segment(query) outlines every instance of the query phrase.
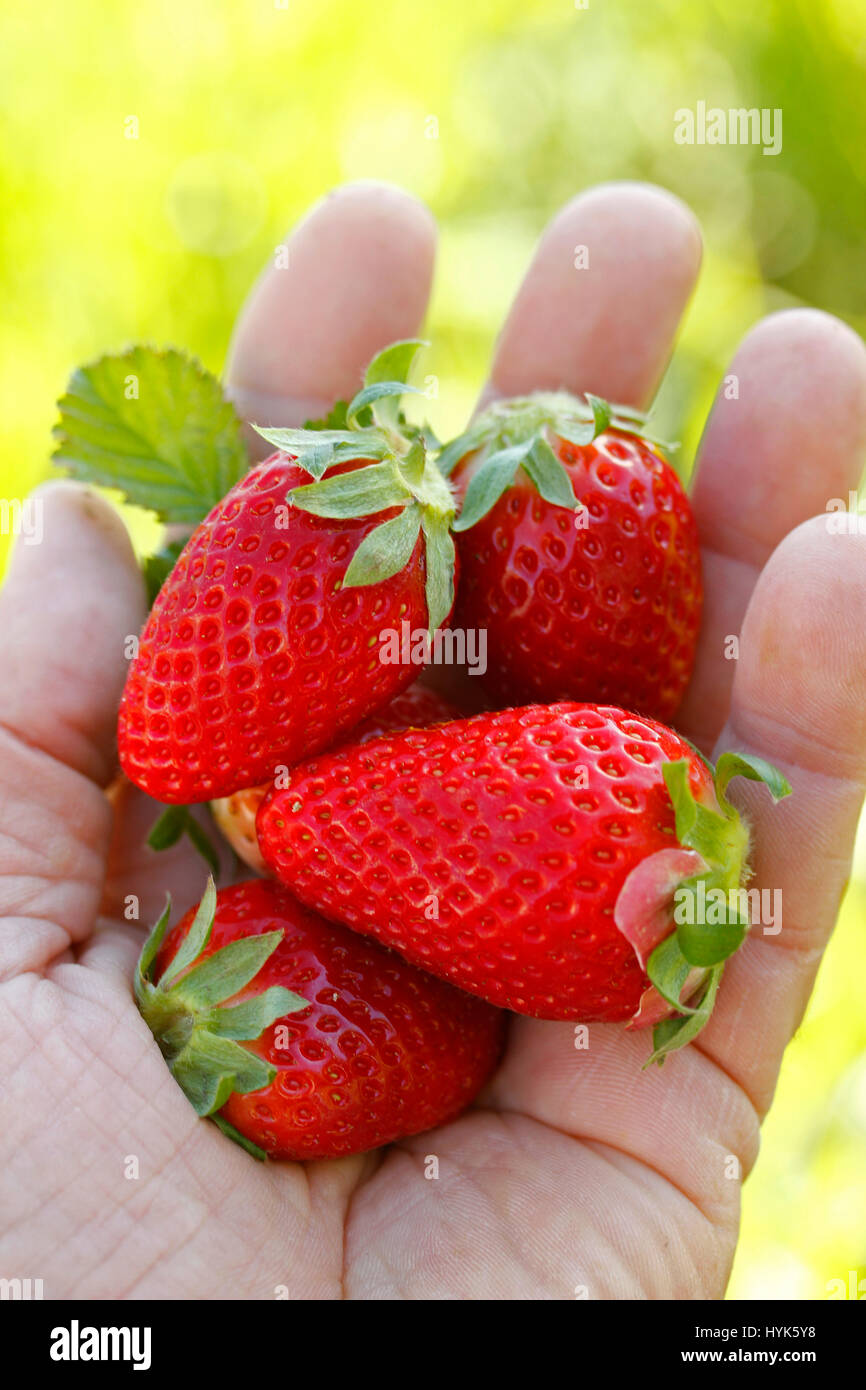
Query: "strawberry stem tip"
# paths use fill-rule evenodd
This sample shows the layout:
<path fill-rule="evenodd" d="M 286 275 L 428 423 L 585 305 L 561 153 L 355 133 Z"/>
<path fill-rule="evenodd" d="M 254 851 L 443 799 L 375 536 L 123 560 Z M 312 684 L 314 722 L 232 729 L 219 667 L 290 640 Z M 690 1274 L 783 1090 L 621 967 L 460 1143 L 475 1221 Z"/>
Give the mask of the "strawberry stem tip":
<path fill-rule="evenodd" d="M 564 439 L 578 447 L 585 447 L 610 428 L 640 435 L 644 440 L 670 450 L 678 446 L 655 439 L 646 431 L 646 415 L 629 407 L 612 404 L 588 392 L 583 401 L 565 392 L 541 393 L 494 403 L 464 433 L 444 447 L 438 457 L 439 470 L 448 478 L 463 456 L 480 450 L 480 462 L 469 483 L 460 515 L 452 528 L 456 533 L 470 529 L 487 513 L 512 484 L 520 467 L 546 502 L 575 511 L 580 509 L 569 474 L 551 445 L 551 437 Z"/>
<path fill-rule="evenodd" d="M 150 1028 L 173 1075 L 199 1116 L 215 1116 L 233 1092 L 245 1093 L 262 1089 L 272 1082 L 277 1072 L 260 1057 L 239 1044 L 244 1040 L 255 1040 L 277 1019 L 306 1007 L 307 1001 L 281 986 L 274 986 L 229 1005 L 225 1002 L 244 992 L 282 940 L 283 930 L 240 938 L 202 958 L 212 933 L 216 910 L 216 890 L 211 877 L 194 918 L 174 956 L 156 984 L 153 979 L 154 964 L 168 928 L 171 906 L 169 901 L 142 948 L 135 975 L 135 996 L 138 1008 Z M 220 1128 L 251 1151 L 249 1143 L 219 1117 Z"/>
<path fill-rule="evenodd" d="M 218 878 L 220 874 L 220 863 L 218 853 L 210 836 L 196 818 L 191 808 L 184 805 L 167 805 L 152 826 L 147 838 L 147 845 L 159 853 L 176 845 L 184 834 L 188 837 L 192 845 L 208 865 L 214 877 Z"/>
<path fill-rule="evenodd" d="M 704 804 L 691 793 L 688 759 L 665 763 L 662 772 L 675 811 L 676 838 L 685 851 L 693 851 L 692 872 L 680 880 L 675 891 L 674 932 L 665 936 L 650 953 L 645 969 L 653 987 L 675 1013 L 656 1024 L 653 1035 L 654 1049 L 646 1065 L 663 1062 L 666 1056 L 696 1038 L 710 1017 L 726 960 L 741 946 L 751 926 L 738 891 L 748 878 L 749 829 L 726 795 L 730 779 L 739 775 L 766 784 L 775 802 L 791 793 L 790 785 L 776 769 L 760 758 L 728 752 L 721 755 L 714 769 L 715 807 Z"/>
<path fill-rule="evenodd" d="M 399 513 L 380 524 L 361 542 L 350 563 L 343 581 L 347 588 L 378 583 L 402 571 L 409 562 L 422 535 L 426 562 L 426 598 L 430 633 L 443 624 L 453 606 L 455 551 L 450 532 L 456 509 L 451 490 L 434 461 L 431 448 L 435 443 L 427 427 L 409 423 L 398 404 L 405 393 L 423 394 L 406 382 L 418 350 L 425 345 L 418 339 L 391 344 L 373 359 L 366 370 L 363 388 L 346 407 L 334 411 L 322 429 L 253 428 L 273 446 L 293 456 L 314 481 L 291 490 L 286 501 L 312 515 L 339 520 L 366 516 L 399 507 Z M 371 459 L 364 467 L 325 476 L 336 464 Z"/>

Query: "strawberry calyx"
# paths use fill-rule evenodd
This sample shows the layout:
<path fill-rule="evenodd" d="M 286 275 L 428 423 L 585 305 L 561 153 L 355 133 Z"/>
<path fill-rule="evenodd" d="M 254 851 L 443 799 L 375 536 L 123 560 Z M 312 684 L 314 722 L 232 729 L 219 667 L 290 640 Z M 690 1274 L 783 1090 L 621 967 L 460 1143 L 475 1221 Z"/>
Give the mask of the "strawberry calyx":
<path fill-rule="evenodd" d="M 576 498 L 570 476 L 551 445 L 551 437 L 559 437 L 582 448 L 610 429 L 639 435 L 643 440 L 671 450 L 677 446 L 654 438 L 646 428 L 647 415 L 630 407 L 613 404 L 588 392 L 583 400 L 566 392 L 543 392 L 493 403 L 463 434 L 447 444 L 439 454 L 438 467 L 446 478 L 466 454 L 480 451 L 479 461 L 468 484 L 461 512 L 452 529 L 458 532 L 468 530 L 485 515 L 513 483 L 520 468 L 546 502 L 568 509 L 580 511 L 582 504 Z"/>
<path fill-rule="evenodd" d="M 260 1090 L 272 1083 L 277 1072 L 259 1056 L 239 1043 L 257 1039 L 275 1020 L 307 1006 L 307 1001 L 281 986 L 274 986 L 233 1004 L 226 1003 L 249 986 L 285 935 L 282 930 L 239 938 L 202 959 L 201 954 L 211 937 L 216 913 L 216 889 L 210 877 L 196 914 L 171 962 L 154 983 L 153 967 L 168 927 L 171 909 L 170 900 L 142 948 L 135 974 L 135 997 L 138 1008 L 154 1036 L 172 1074 L 199 1116 L 215 1116 L 233 1092 L 244 1093 Z M 220 1128 L 258 1157 L 266 1156 L 219 1117 Z"/>
<path fill-rule="evenodd" d="M 739 775 L 765 784 L 775 802 L 790 793 L 791 787 L 775 767 L 757 757 L 725 751 L 712 770 L 714 794 L 711 802 L 696 799 L 689 782 L 690 760 L 685 758 L 665 763 L 661 771 L 675 812 L 675 831 L 679 847 L 660 851 L 642 862 L 626 879 L 616 902 L 613 920 L 630 942 L 651 983 L 629 1027 L 653 1025 L 654 1050 L 646 1065 L 663 1062 L 667 1054 L 684 1046 L 700 1032 L 710 1017 L 726 960 L 741 946 L 751 926 L 740 891 L 749 878 L 749 827 L 725 795 L 731 778 Z"/>
<path fill-rule="evenodd" d="M 291 429 L 254 427 L 270 444 L 294 457 L 314 481 L 290 490 L 286 499 L 291 505 L 317 516 L 339 520 L 367 516 L 397 507 L 401 510 L 366 536 L 354 554 L 342 582 L 347 587 L 379 583 L 403 570 L 413 555 L 419 536 L 423 536 L 426 564 L 426 597 L 430 632 L 441 626 L 453 606 L 455 553 L 451 530 L 456 508 L 449 486 L 433 459 L 432 447 L 436 442 L 426 427 L 409 423 L 398 404 L 405 393 L 423 394 L 406 381 L 422 341 L 414 339 L 394 343 L 377 355 L 367 368 L 362 389 L 348 405 L 335 408 L 322 428 Z M 363 467 L 340 473 L 328 472 L 336 465 L 370 459 Z"/>

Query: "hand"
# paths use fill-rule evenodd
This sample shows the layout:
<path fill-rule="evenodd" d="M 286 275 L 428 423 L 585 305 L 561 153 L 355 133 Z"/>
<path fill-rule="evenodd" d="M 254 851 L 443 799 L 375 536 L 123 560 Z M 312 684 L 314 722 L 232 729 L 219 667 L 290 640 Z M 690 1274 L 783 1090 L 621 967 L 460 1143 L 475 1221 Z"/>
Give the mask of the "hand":
<path fill-rule="evenodd" d="M 614 1025 L 592 1025 L 588 1050 L 575 1050 L 573 1025 L 513 1019 L 508 1054 L 478 1107 L 448 1126 L 372 1155 L 333 1162 L 260 1167 L 190 1109 L 134 1007 L 130 982 L 142 932 L 171 893 L 178 914 L 201 895 L 203 866 L 184 845 L 157 857 L 141 845 L 156 808 L 131 788 L 110 803 L 116 710 L 126 668 L 122 645 L 144 620 L 143 591 L 121 521 L 97 496 L 68 482 L 43 486 L 44 543 L 18 546 L 0 600 L 2 826 L 0 830 L 0 1043 L 6 1071 L 0 1137 L 1 1273 L 43 1278 L 45 1297 L 270 1298 L 283 1285 L 291 1298 L 570 1299 L 583 1287 L 591 1298 L 721 1297 L 736 1243 L 740 1180 L 752 1164 L 783 1051 L 802 1014 L 844 888 L 866 773 L 861 720 L 866 696 L 866 537 L 828 534 L 824 506 L 857 485 L 866 433 L 866 351 L 848 327 L 818 312 L 797 309 L 767 318 L 749 334 L 732 363 L 740 398 L 718 398 L 702 444 L 693 498 L 703 538 L 707 599 L 699 662 L 678 726 L 699 745 L 744 748 L 774 762 L 792 782 L 794 795 L 773 809 L 764 790 L 737 783 L 735 797 L 754 821 L 756 885 L 783 890 L 784 929 L 775 937 L 755 932 L 728 967 L 714 1016 L 698 1042 L 653 1071 L 642 1071 L 649 1039 Z M 701 258 L 693 218 L 675 199 L 650 187 L 611 184 L 576 198 L 548 227 L 500 338 L 485 396 L 559 387 L 645 405 L 658 383 Z M 418 332 L 431 278 L 434 231 L 428 212 L 397 190 L 358 185 L 325 199 L 292 236 L 290 270 L 268 270 L 243 310 L 227 375 L 240 409 L 262 423 L 298 423 L 356 389 L 362 365 L 386 342 Z M 724 659 L 725 636 L 740 633 L 739 661 Z M 573 247 L 589 247 L 590 269 L 574 270 Z M 424 1179 L 426 1154 L 439 1156 L 439 1180 Z M 123 919 L 130 894 L 140 902 L 140 922 Z"/>

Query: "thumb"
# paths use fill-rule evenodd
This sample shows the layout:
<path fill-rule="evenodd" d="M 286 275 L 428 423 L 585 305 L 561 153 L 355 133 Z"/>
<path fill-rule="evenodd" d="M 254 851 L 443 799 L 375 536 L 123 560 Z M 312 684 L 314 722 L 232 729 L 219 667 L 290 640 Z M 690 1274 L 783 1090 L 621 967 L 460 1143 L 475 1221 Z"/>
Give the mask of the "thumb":
<path fill-rule="evenodd" d="M 18 538 L 0 600 L 0 649 L 4 655 L 0 685 L 0 905 L 0 963 L 4 974 L 43 969 L 72 942 L 83 940 L 92 930 L 99 909 L 111 823 L 111 810 L 102 788 L 114 775 L 116 713 L 125 673 L 124 637 L 138 633 L 145 611 L 143 586 L 124 527 L 109 505 L 88 489 L 63 481 L 42 486 L 26 500 L 27 534 Z"/>
<path fill-rule="evenodd" d="M 0 725 L 22 741 L 104 786 L 114 775 L 117 708 L 126 673 L 125 637 L 138 635 L 146 613 L 143 584 L 124 525 L 114 510 L 94 492 L 71 481 L 45 483 L 27 498 L 28 534 L 18 537 L 5 583 L 0 592 L 0 648 L 4 657 L 0 693 Z"/>

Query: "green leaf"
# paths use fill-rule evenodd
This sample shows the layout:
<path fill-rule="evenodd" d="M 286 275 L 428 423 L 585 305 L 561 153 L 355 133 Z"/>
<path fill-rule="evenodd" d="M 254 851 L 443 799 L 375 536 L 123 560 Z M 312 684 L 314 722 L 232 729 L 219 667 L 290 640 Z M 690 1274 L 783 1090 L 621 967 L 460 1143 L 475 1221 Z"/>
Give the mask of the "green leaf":
<path fill-rule="evenodd" d="M 679 944 L 676 933 L 672 933 L 658 944 L 651 953 L 647 962 L 647 975 L 650 981 L 666 1001 L 678 1010 L 685 1013 L 691 1012 L 689 1007 L 681 1003 L 681 994 L 692 968 L 691 964 L 685 957 Z"/>
<path fill-rule="evenodd" d="M 666 1019 L 656 1025 L 653 1031 L 654 1051 L 645 1064 L 644 1069 L 654 1063 L 661 1065 L 668 1054 L 690 1043 L 700 1032 L 709 1020 L 715 1001 L 723 969 L 721 964 L 710 971 L 698 1007 L 686 1016 Z"/>
<path fill-rule="evenodd" d="M 415 359 L 420 349 L 430 345 L 426 340 L 416 339 L 395 340 L 372 358 L 365 371 L 364 386 L 390 381 L 407 382 Z"/>
<path fill-rule="evenodd" d="M 586 393 L 586 399 L 592 411 L 593 417 L 594 437 L 598 437 L 610 428 L 614 408 L 605 400 L 590 393 Z"/>
<path fill-rule="evenodd" d="M 543 499 L 553 505 L 574 510 L 579 506 L 568 471 L 545 439 L 539 436 L 521 465 Z"/>
<path fill-rule="evenodd" d="M 347 419 L 350 426 L 362 424 L 362 417 L 369 406 L 373 408 L 372 412 L 377 425 L 383 428 L 396 427 L 399 421 L 399 409 L 396 404 L 405 393 L 423 394 L 419 389 L 400 382 L 389 381 L 374 383 L 364 387 L 351 402 L 347 410 Z"/>
<path fill-rule="evenodd" d="M 179 805 L 166 807 L 153 826 L 148 836 L 147 843 L 153 850 L 162 851 L 175 845 L 183 834 L 187 835 L 194 847 L 208 865 L 215 878 L 220 875 L 220 866 L 219 857 L 211 839 L 188 807 Z"/>
<path fill-rule="evenodd" d="M 519 465 L 524 462 L 535 442 L 533 438 L 490 454 L 481 464 L 470 480 L 460 514 L 452 529 L 457 532 L 468 530 L 486 515 L 512 483 Z"/>
<path fill-rule="evenodd" d="M 424 511 L 422 522 L 425 540 L 426 575 L 425 592 L 428 614 L 428 628 L 431 636 L 447 618 L 454 604 L 454 578 L 456 559 L 456 552 L 447 517 L 439 517 Z"/>
<path fill-rule="evenodd" d="M 408 563 L 414 550 L 421 527 L 421 509 L 414 503 L 409 503 L 394 518 L 382 523 L 366 536 L 355 552 L 344 577 L 343 583 L 345 587 L 351 587 L 378 583 L 400 572 Z"/>
<path fill-rule="evenodd" d="M 691 847 L 692 832 L 697 820 L 697 804 L 691 790 L 689 779 L 689 761 L 685 758 L 664 763 L 662 767 L 662 774 L 675 811 L 675 826 L 677 838 L 681 845 Z"/>
<path fill-rule="evenodd" d="M 406 488 L 399 478 L 393 461 L 372 464 L 293 489 L 287 496 L 287 501 L 302 510 L 318 516 L 336 519 L 345 519 L 373 514 L 408 501 Z"/>
<path fill-rule="evenodd" d="M 266 1152 L 239 1132 L 235 1127 L 230 1124 L 218 1113 L 214 1113 L 209 1117 L 227 1137 L 244 1149 L 253 1157 L 259 1161 L 268 1161 Z"/>
<path fill-rule="evenodd" d="M 412 443 L 407 454 L 399 463 L 400 472 L 411 490 L 416 491 L 422 486 L 427 468 L 427 450 L 424 439 L 419 435 Z"/>
<path fill-rule="evenodd" d="M 256 975 L 282 940 L 284 932 L 280 929 L 256 936 L 244 937 L 231 942 L 196 965 L 174 986 L 173 993 L 196 1010 L 216 1005 L 240 992 Z M 173 966 L 172 979 L 178 971 Z"/>
<path fill-rule="evenodd" d="M 197 1028 L 186 1046 L 171 1063 L 172 1073 L 199 1115 L 208 1115 L 221 1108 L 233 1092 L 244 1093 L 263 1089 L 272 1082 L 277 1072 L 259 1057 L 236 1042 L 216 1036 L 203 1029 Z"/>
<path fill-rule="evenodd" d="M 360 457 L 381 458 L 387 454 L 387 442 L 378 432 L 334 429 L 311 430 L 290 428 L 266 428 L 253 425 L 256 432 L 275 447 L 296 459 L 298 464 L 317 481 L 322 478 L 329 467 L 341 461 L 353 461 Z"/>
<path fill-rule="evenodd" d="M 730 909 L 726 888 L 722 882 L 714 882 L 714 875 L 706 875 L 682 883 L 676 892 L 688 894 L 692 902 L 691 911 L 684 914 L 686 920 L 678 920 L 676 935 L 683 956 L 693 967 L 710 967 L 720 963 L 739 949 L 748 931 L 749 923 L 740 918 L 739 913 Z M 712 922 L 706 920 L 707 913 L 701 909 L 702 902 L 706 905 L 707 897 L 701 895 L 699 885 L 702 881 L 706 895 L 719 893 L 723 894 L 723 903 L 716 903 L 715 895 L 711 901 L 720 911 L 724 921 Z"/>
<path fill-rule="evenodd" d="M 215 918 L 216 904 L 216 891 L 213 879 L 209 878 L 194 918 L 177 952 L 160 979 L 160 987 L 165 993 L 181 973 L 197 959 L 210 938 Z"/>
<path fill-rule="evenodd" d="M 212 840 L 193 814 L 190 811 L 185 828 L 187 836 L 193 846 L 209 867 L 214 877 L 220 877 L 220 864 L 219 857 Z"/>
<path fill-rule="evenodd" d="M 718 797 L 723 803 L 726 799 L 726 788 L 734 776 L 743 776 L 751 780 L 762 782 L 767 786 L 775 803 L 791 793 L 791 786 L 781 773 L 772 765 L 763 759 L 752 755 L 723 752 L 717 761 L 715 784 Z"/>
<path fill-rule="evenodd" d="M 165 523 L 195 526 L 247 472 L 248 464 L 239 418 L 224 397 L 219 382 L 195 360 L 173 349 L 162 351 L 139 345 L 121 354 L 105 356 L 75 371 L 59 404 L 60 420 L 54 431 L 57 445 L 52 459 L 79 480 L 120 490 L 127 501 L 152 511 Z"/>
<path fill-rule="evenodd" d="M 184 832 L 186 820 L 189 814 L 186 806 L 167 806 L 152 827 L 147 838 L 147 844 L 154 850 L 161 851 L 172 846 L 178 842 Z"/>
<path fill-rule="evenodd" d="M 410 389 L 417 394 L 423 394 L 406 386 L 414 362 L 420 349 L 428 345 L 423 339 L 406 339 L 390 344 L 372 359 L 365 372 L 364 385 L 366 389 L 385 383 L 402 385 L 402 391 Z M 395 429 L 399 422 L 399 395 L 403 393 L 399 390 L 394 397 L 390 393 L 371 399 L 377 402 L 373 412 L 377 423 L 384 428 Z"/>
<path fill-rule="evenodd" d="M 157 921 L 152 928 L 143 946 L 137 963 L 136 984 L 149 979 L 151 968 L 159 950 L 169 925 L 171 910 L 171 898 L 167 897 L 165 908 Z"/>
<path fill-rule="evenodd" d="M 236 1040 L 255 1040 L 278 1019 L 307 1007 L 309 1001 L 281 986 L 272 986 L 264 992 L 237 1005 L 215 1008 L 205 1020 L 205 1026 L 215 1035 Z"/>
<path fill-rule="evenodd" d="M 346 444 L 356 448 L 358 443 L 358 432 L 347 429 L 330 429 L 310 430 L 306 428 L 288 427 L 264 427 L 253 425 L 253 429 L 264 439 L 278 449 L 290 455 L 295 455 L 306 450 L 313 449 L 323 444 Z"/>

